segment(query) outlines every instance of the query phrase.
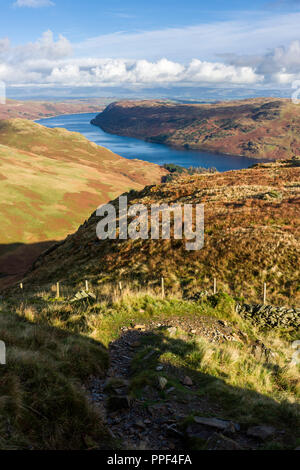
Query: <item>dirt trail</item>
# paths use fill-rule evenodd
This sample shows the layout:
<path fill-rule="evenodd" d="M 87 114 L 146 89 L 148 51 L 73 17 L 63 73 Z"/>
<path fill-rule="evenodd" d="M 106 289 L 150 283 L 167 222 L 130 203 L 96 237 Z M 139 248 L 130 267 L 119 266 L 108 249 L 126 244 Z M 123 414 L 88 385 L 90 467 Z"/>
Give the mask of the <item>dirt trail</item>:
<path fill-rule="evenodd" d="M 129 330 L 116 341 L 110 345 L 109 351 L 110 355 L 110 367 L 107 374 L 108 378 L 104 380 L 93 379 L 93 383 L 91 389 L 93 399 L 100 408 L 104 417 L 104 419 L 113 436 L 120 440 L 123 447 L 127 449 L 148 449 L 153 450 L 166 449 L 173 449 L 182 447 L 181 435 L 176 435 L 176 431 L 172 430 L 172 425 L 176 424 L 175 412 L 173 403 L 166 401 L 162 403 L 156 403 L 151 406 L 147 406 L 143 397 L 139 399 L 130 400 L 128 397 L 128 387 L 131 374 L 131 362 L 136 352 L 141 336 L 147 336 L 150 332 L 143 332 L 136 330 Z M 110 381 L 114 381 L 118 382 L 116 387 L 112 390 L 106 391 Z M 109 399 L 114 402 L 111 409 L 108 404 Z"/>
<path fill-rule="evenodd" d="M 170 372 L 175 373 L 180 381 L 185 387 L 187 392 L 185 398 L 177 393 L 175 388 L 167 384 L 162 395 L 159 385 L 156 381 L 144 386 L 137 398 L 131 398 L 130 382 L 133 376 L 132 361 L 135 355 L 141 350 L 147 346 L 147 337 L 149 337 L 149 351 L 144 358 L 145 362 L 147 358 L 156 353 L 150 337 L 166 328 L 172 333 L 177 326 L 184 326 L 184 333 L 190 337 L 200 333 L 211 341 L 232 341 L 238 339 L 240 333 L 225 322 L 210 318 L 194 319 L 171 318 L 163 324 L 153 322 L 147 325 L 136 326 L 132 328 L 123 328 L 121 336 L 109 345 L 110 365 L 106 379 L 93 378 L 89 387 L 92 400 L 99 409 L 112 436 L 118 440 L 122 448 L 129 449 L 172 450 L 186 449 L 188 436 L 183 431 L 180 425 L 184 419 L 196 411 L 201 416 L 219 416 L 223 413 L 217 403 L 211 403 L 207 397 L 197 395 L 197 386 L 192 383 L 184 384 L 185 371 L 181 369 L 170 371 L 164 365 L 158 365 L 155 371 Z M 229 433 L 227 437 L 220 433 L 220 429 L 214 429 L 212 426 L 194 425 L 189 426 L 191 436 L 198 435 L 203 436 L 204 440 L 212 439 L 211 448 L 238 450 L 242 448 L 256 448 L 258 444 L 241 433 Z"/>

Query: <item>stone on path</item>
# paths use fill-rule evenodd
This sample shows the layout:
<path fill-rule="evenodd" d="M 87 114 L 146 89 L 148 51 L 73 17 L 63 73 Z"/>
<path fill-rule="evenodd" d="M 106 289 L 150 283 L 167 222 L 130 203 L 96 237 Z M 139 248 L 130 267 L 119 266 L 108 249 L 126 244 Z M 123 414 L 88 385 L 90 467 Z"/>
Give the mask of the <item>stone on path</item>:
<path fill-rule="evenodd" d="M 239 431 L 240 427 L 239 424 L 231 422 L 231 421 L 219 419 L 220 418 L 210 418 L 195 416 L 194 418 L 194 422 L 198 424 L 202 424 L 203 425 L 208 426 L 219 429 L 225 431 L 230 431 L 232 432 Z"/>
<path fill-rule="evenodd" d="M 227 437 L 222 434 L 216 433 L 214 433 L 207 441 L 205 446 L 207 450 L 243 450 L 243 447 L 235 441 L 234 440 Z"/>
<path fill-rule="evenodd" d="M 263 440 L 263 441 L 269 438 L 275 434 L 276 432 L 275 428 L 274 428 L 270 426 L 266 426 L 262 425 L 264 426 L 255 426 L 248 429 L 247 434 L 248 436 L 257 438 Z"/>
<path fill-rule="evenodd" d="M 163 389 L 164 391 L 164 389 L 166 386 L 168 382 L 166 378 L 164 377 L 160 377 L 158 378 L 159 382 L 159 385 L 162 391 Z"/>
<path fill-rule="evenodd" d="M 193 381 L 192 380 L 189 376 L 185 376 L 183 380 L 183 384 L 187 386 L 191 386 L 193 385 Z"/>

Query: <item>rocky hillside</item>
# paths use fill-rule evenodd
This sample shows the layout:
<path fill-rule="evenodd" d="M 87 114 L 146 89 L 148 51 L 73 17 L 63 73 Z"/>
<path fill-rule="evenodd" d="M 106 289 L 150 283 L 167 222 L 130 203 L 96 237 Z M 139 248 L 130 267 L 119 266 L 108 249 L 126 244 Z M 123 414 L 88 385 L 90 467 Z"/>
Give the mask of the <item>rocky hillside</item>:
<path fill-rule="evenodd" d="M 285 99 L 260 98 L 254 99 L 213 104 L 180 104 L 158 101 L 125 101 L 112 103 L 91 122 L 110 133 L 140 138 L 153 142 L 157 142 L 188 149 L 199 149 L 266 160 L 283 159 L 300 153 L 300 107 Z"/>
<path fill-rule="evenodd" d="M 64 114 L 90 113 L 99 112 L 100 109 L 104 109 L 109 100 L 103 99 L 93 99 L 71 100 L 54 102 L 46 101 L 26 101 L 12 100 L 8 99 L 5 104 L 0 104 L 0 119 L 10 119 L 14 118 L 33 119 L 40 119 L 54 116 Z"/>
<path fill-rule="evenodd" d="M 275 304 L 299 305 L 300 300 L 299 281 L 299 258 L 300 254 L 299 233 L 300 171 L 299 158 L 274 163 L 258 164 L 253 168 L 222 173 L 187 176 L 155 186 L 149 186 L 140 191 L 131 191 L 128 195 L 129 204 L 142 203 L 148 207 L 153 203 L 205 203 L 205 247 L 199 251 L 185 251 L 185 240 L 113 240 L 99 241 L 96 235 L 96 226 L 100 219 L 94 214 L 71 236 L 38 259 L 23 282 L 28 283 L 37 282 L 41 284 L 60 280 L 64 283 L 80 287 L 84 279 L 89 279 L 91 284 L 96 287 L 110 281 L 130 281 L 131 285 L 159 286 L 161 275 L 165 278 L 166 293 L 179 292 L 188 297 L 200 289 L 211 289 L 214 276 L 217 280 L 218 288 L 255 302 L 261 302 L 263 283 L 267 282 L 267 300 Z M 117 198 L 113 203 L 117 208 L 118 202 Z"/>
<path fill-rule="evenodd" d="M 14 275 L 21 276 L 37 256 L 56 240 L 60 240 L 76 230 L 79 224 L 100 204 L 108 201 L 123 192 L 133 188 L 141 190 L 146 184 L 160 182 L 161 178 L 167 171 L 154 164 L 135 160 L 127 160 L 89 141 L 81 135 L 61 129 L 49 129 L 27 120 L 26 119 L 0 120 L 0 198 L 0 219 L 1 223 L 0 234 L 0 285 L 4 285 L 14 279 Z"/>

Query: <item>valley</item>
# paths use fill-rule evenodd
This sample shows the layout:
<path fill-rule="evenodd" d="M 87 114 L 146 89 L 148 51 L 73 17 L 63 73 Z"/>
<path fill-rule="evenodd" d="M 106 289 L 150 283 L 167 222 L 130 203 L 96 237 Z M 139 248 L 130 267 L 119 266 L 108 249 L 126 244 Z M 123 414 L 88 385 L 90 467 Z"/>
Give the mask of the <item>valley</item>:
<path fill-rule="evenodd" d="M 290 450 L 298 448 L 300 442 L 299 375 L 298 353 L 293 347 L 299 340 L 300 311 L 299 284 L 299 207 L 300 163 L 297 157 L 270 163 L 258 163 L 251 168 L 219 173 L 173 174 L 171 179 L 161 184 L 161 178 L 170 174 L 159 166 L 137 160 L 126 160 L 74 133 L 61 129 L 49 129 L 26 120 L 0 121 L 1 179 L 3 226 L 0 238 L 5 241 L 0 254 L 4 274 L 0 300 L 0 337 L 7 347 L 7 362 L 0 380 L 0 449 L 5 450 L 150 450 L 154 451 L 227 450 Z M 110 201 L 117 210 L 121 191 L 128 197 L 128 204 L 189 203 L 205 205 L 205 244 L 200 251 L 186 252 L 184 240 L 118 239 L 99 240 L 95 234 L 99 219 L 94 211 L 99 203 Z M 267 285 L 267 303 L 262 304 L 263 283 Z M 7 276 L 9 269 L 19 270 L 18 276 Z"/>
<path fill-rule="evenodd" d="M 167 171 L 153 164 L 136 160 L 127 160 L 89 141 L 78 133 L 72 133 L 62 129 L 48 129 L 29 120 L 13 119 L 0 121 L 0 177 L 1 181 L 0 192 L 1 197 L 0 212 L 1 225 L 0 234 L 1 249 L 0 254 L 0 285 L 4 286 L 21 277 L 41 251 L 55 241 L 61 240 L 74 231 L 95 208 L 126 190 L 143 188 L 146 184 L 158 182 Z"/>
<path fill-rule="evenodd" d="M 82 457 L 86 467 L 94 457 L 101 470 L 115 465 L 142 470 L 154 465 L 187 465 L 201 470 L 205 456 L 214 465 L 240 457 L 249 462 L 277 450 L 289 458 L 300 446 L 300 40 L 299 35 L 300 1 L 276 0 L 271 2 L 171 0 L 136 1 L 2 0 L 0 23 L 0 451 L 34 460 L 37 454 Z"/>

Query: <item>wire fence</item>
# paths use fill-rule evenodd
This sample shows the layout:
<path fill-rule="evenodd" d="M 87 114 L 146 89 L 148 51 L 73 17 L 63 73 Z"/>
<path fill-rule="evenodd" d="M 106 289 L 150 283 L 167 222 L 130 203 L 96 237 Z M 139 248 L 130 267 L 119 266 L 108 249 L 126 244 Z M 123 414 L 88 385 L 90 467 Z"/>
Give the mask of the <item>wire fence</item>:
<path fill-rule="evenodd" d="M 55 300 L 64 301 L 76 300 L 75 295 L 81 292 L 92 294 L 94 299 L 98 301 L 120 297 L 128 293 L 133 293 L 137 294 L 143 292 L 151 294 L 152 293 L 164 299 L 175 295 L 179 297 L 197 300 L 203 297 L 216 294 L 220 292 L 225 292 L 233 297 L 243 299 L 247 302 L 252 303 L 263 304 L 272 303 L 273 296 L 270 288 L 270 296 L 267 282 L 262 282 L 259 289 L 248 288 L 242 285 L 240 289 L 234 291 L 215 277 L 203 283 L 199 283 L 187 289 L 167 277 L 161 277 L 146 281 L 127 279 L 119 279 L 112 281 L 99 281 L 83 279 L 81 283 L 74 285 L 59 281 L 55 283 L 20 283 L 14 293 L 14 297 L 19 300 L 24 300 L 34 297 L 47 298 Z M 277 305 L 286 305 L 286 301 L 281 302 L 278 300 Z"/>

